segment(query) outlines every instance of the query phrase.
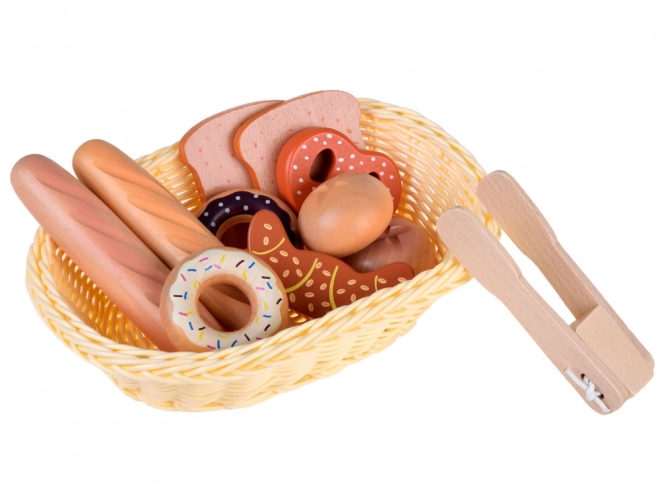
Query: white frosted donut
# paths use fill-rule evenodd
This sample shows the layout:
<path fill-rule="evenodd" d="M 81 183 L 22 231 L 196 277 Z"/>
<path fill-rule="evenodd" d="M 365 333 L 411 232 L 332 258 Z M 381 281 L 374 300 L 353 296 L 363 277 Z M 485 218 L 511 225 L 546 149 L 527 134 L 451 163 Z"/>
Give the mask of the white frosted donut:
<path fill-rule="evenodd" d="M 223 247 L 205 250 L 194 254 L 186 258 L 172 270 L 164 286 L 161 296 L 161 319 L 168 335 L 178 350 L 201 351 L 225 349 L 260 340 L 277 332 L 288 319 L 288 302 L 285 296 L 285 290 L 276 274 L 264 263 L 249 253 L 236 249 Z M 205 287 L 220 283 L 235 286 L 245 294 L 251 306 L 251 313 L 244 328 L 232 331 L 220 331 L 208 325 L 202 318 L 198 310 L 198 299 Z"/>

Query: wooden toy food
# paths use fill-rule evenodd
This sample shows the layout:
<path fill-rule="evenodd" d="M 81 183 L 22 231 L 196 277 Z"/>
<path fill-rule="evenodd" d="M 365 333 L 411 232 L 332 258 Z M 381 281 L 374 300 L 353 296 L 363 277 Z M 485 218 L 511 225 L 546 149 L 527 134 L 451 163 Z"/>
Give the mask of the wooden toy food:
<path fill-rule="evenodd" d="M 161 316 L 165 330 L 178 349 L 198 352 L 212 350 L 219 350 L 258 341 L 275 333 L 282 328 L 288 320 L 288 304 L 282 283 L 268 265 L 255 257 L 241 250 L 230 248 L 213 248 L 188 256 L 174 268 L 166 280 L 160 303 Z M 246 324 L 241 328 L 231 332 L 221 331 L 212 327 L 202 318 L 197 309 L 199 294 L 211 284 L 227 284 L 235 287 L 246 295 L 250 303 L 250 312 Z"/>
<path fill-rule="evenodd" d="M 28 292 L 41 318 L 64 345 L 102 371 L 127 395 L 159 409 L 195 411 L 247 407 L 332 374 L 387 347 L 413 328 L 417 320 L 433 303 L 472 278 L 458 259 L 460 244 L 451 254 L 435 235 L 439 217 L 450 223 L 460 217 L 452 216 L 452 206 L 460 205 L 471 211 L 471 220 L 498 236 L 500 215 L 480 202 L 475 190 L 485 173 L 470 152 L 438 126 L 415 111 L 364 98 L 360 102 L 360 128 L 368 148 L 394 157 L 402 180 L 402 195 L 396 212 L 424 228 L 441 257 L 433 268 L 406 282 L 376 292 L 314 320 L 293 311 L 289 313 L 295 325 L 264 340 L 204 353 L 167 353 L 156 350 L 140 329 L 103 294 L 41 227 L 28 254 L 26 283 Z M 559 336 L 578 334 L 577 348 L 588 356 L 588 370 L 572 365 L 566 375 L 592 406 L 598 398 L 612 411 L 621 401 L 611 402 L 607 395 L 624 400 L 641 388 L 654 361 L 621 329 L 603 301 L 588 283 L 571 292 L 569 308 L 576 312 L 591 304 L 592 309 L 580 314 L 574 327 L 561 327 Z M 199 198 L 193 176 L 179 158 L 177 143 L 137 159 L 138 163 L 165 184 L 175 197 L 185 204 L 198 204 Z M 269 236 L 266 259 L 276 267 L 285 258 L 294 265 L 287 276 L 302 274 L 296 282 L 283 280 L 283 285 L 293 289 L 288 295 L 305 301 L 306 285 L 320 289 L 326 268 L 324 261 L 306 260 L 274 241 L 264 230 L 258 242 Z M 521 280 L 508 264 L 492 263 L 502 257 L 485 258 L 477 248 L 477 256 L 465 258 L 486 263 L 476 265 L 475 274 L 480 277 L 479 266 L 512 272 L 501 280 L 520 292 Z M 541 235 L 543 250 L 534 242 L 523 251 L 537 255 L 558 249 L 555 239 Z M 560 328 L 555 318 L 544 316 L 545 333 L 539 334 L 544 342 L 555 342 L 553 331 Z M 569 264 L 553 275 L 560 286 L 577 274 Z M 458 243 L 466 239 L 465 223 L 460 221 L 453 232 Z M 514 201 L 517 220 L 532 226 L 519 202 Z M 598 382 L 600 375 L 613 387 L 604 390 Z M 592 365 L 610 370 L 592 376 Z M 523 228 L 517 242 L 532 237 Z M 464 248 L 474 248 L 471 233 Z M 432 358 L 434 350 L 418 349 Z M 324 121 L 311 126 L 334 126 Z M 286 240 L 286 234 L 280 229 L 279 238 Z"/>
<path fill-rule="evenodd" d="M 201 223 L 225 245 L 243 249 L 247 248 L 247 228 L 255 213 L 264 209 L 272 211 L 277 215 L 284 226 L 290 241 L 295 245 L 301 244 L 297 233 L 297 217 L 285 203 L 277 197 L 254 189 L 236 189 L 230 191 L 226 191 L 215 196 L 202 206 L 197 216 Z"/>
<path fill-rule="evenodd" d="M 342 133 L 326 127 L 305 129 L 296 134 L 285 143 L 279 155 L 276 168 L 277 186 L 281 197 L 297 212 L 308 195 L 321 183 L 340 174 L 357 173 L 369 174 L 379 179 L 389 189 L 391 196 L 391 210 L 395 210 L 399 202 L 401 193 L 401 181 L 399 172 L 392 160 L 383 153 L 361 150 L 348 138 Z"/>
<path fill-rule="evenodd" d="M 375 270 L 390 263 L 399 261 L 404 262 L 411 266 L 416 275 L 423 271 L 430 269 L 437 264 L 435 246 L 422 227 L 407 219 L 398 217 L 394 217 L 383 233 L 371 244 L 359 251 L 342 259 L 358 272 L 365 272 Z"/>
<path fill-rule="evenodd" d="M 80 268 L 112 299 L 126 316 L 162 351 L 174 351 L 175 347 L 162 328 L 159 310 L 160 297 L 163 285 L 170 271 L 142 241 L 96 196 L 74 177 L 56 163 L 41 155 L 29 155 L 18 161 L 11 172 L 12 186 L 23 203 L 39 223 Z"/>
<path fill-rule="evenodd" d="M 234 149 L 237 156 L 247 167 L 254 186 L 271 194 L 277 194 L 276 173 L 277 158 L 284 144 L 294 134 L 308 127 L 333 127 L 348 136 L 360 148 L 364 148 L 360 127 L 360 108 L 357 99 L 350 94 L 340 91 L 323 91 L 302 96 L 273 106 L 248 119 L 236 132 L 234 139 Z"/>
<path fill-rule="evenodd" d="M 80 180 L 104 201 L 110 208 L 168 267 L 172 268 L 188 255 L 208 248 L 221 246 L 221 242 L 201 224 L 192 213 L 152 176 L 116 147 L 102 140 L 91 140 L 80 146 L 73 156 L 73 168 Z M 210 286 L 201 299 L 204 305 L 225 328 L 242 328 L 250 311 L 247 303 L 231 297 L 239 295 L 229 290 L 227 295 Z"/>
<path fill-rule="evenodd" d="M 243 164 L 236 156 L 233 147 L 233 139 L 237 129 L 249 118 L 282 101 L 261 101 L 240 106 L 221 112 L 206 119 L 192 127 L 182 138 L 179 144 L 179 151 L 181 159 L 188 167 L 193 174 L 202 203 L 219 193 L 232 189 L 253 187 L 248 171 Z"/>
<path fill-rule="evenodd" d="M 391 218 L 391 195 L 384 184 L 370 175 L 353 173 L 337 176 L 322 183 L 307 197 L 300 210 L 298 219 L 301 238 L 306 246 L 313 250 L 324 252 L 336 257 L 344 257 L 356 252 L 372 243 L 387 227 Z"/>
<path fill-rule="evenodd" d="M 391 287 L 413 277 L 412 268 L 404 263 L 394 263 L 369 273 L 357 273 L 345 263 L 327 254 L 308 250 L 298 250 L 289 242 L 285 231 L 276 215 L 269 211 L 264 210 L 257 213 L 250 225 L 248 237 L 249 251 L 269 264 L 281 279 L 289 299 L 290 306 L 298 312 L 311 318 L 319 318 L 335 308 L 349 304 L 369 295 L 382 288 Z"/>

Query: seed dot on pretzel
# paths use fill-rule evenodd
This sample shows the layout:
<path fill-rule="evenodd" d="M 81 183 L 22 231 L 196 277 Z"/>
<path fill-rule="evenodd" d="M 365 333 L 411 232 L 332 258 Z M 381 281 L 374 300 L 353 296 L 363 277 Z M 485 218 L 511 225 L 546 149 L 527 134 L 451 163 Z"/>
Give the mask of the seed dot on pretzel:
<path fill-rule="evenodd" d="M 312 303 L 310 303 L 308 304 L 308 308 L 311 314 L 312 313 L 314 312 L 314 307 Z"/>
<path fill-rule="evenodd" d="M 322 272 L 324 275 L 329 277 L 330 275 L 331 277 L 331 273 L 327 270 L 323 270 L 323 272 Z"/>
<path fill-rule="evenodd" d="M 303 272 L 299 269 L 298 270 L 297 268 L 296 273 L 299 277 L 302 277 L 303 276 Z"/>
<path fill-rule="evenodd" d="M 295 299 L 295 294 L 290 292 L 289 297 L 290 302 L 295 303 L 296 297 Z"/>
<path fill-rule="evenodd" d="M 348 281 L 347 284 L 350 285 L 354 285 L 356 282 L 356 280 L 354 279 L 352 279 Z"/>
<path fill-rule="evenodd" d="M 269 239 L 268 237 L 264 237 L 263 240 L 263 244 L 264 246 L 268 246 L 269 244 Z"/>
<path fill-rule="evenodd" d="M 312 286 L 314 281 L 312 280 L 314 279 L 310 279 L 305 283 L 306 287 L 308 287 Z"/>
<path fill-rule="evenodd" d="M 316 265 L 315 267 L 316 269 L 320 269 L 322 266 L 322 262 L 319 261 Z"/>
<path fill-rule="evenodd" d="M 290 272 L 288 269 L 286 270 L 282 273 L 282 276 L 285 278 L 289 276 Z"/>
<path fill-rule="evenodd" d="M 268 224 L 264 224 L 264 228 L 268 230 L 272 230 L 273 229 L 272 225 Z"/>
<path fill-rule="evenodd" d="M 300 262 L 298 258 L 294 256 L 293 258 L 292 256 L 292 260 L 294 264 L 299 265 Z"/>
<path fill-rule="evenodd" d="M 346 290 L 342 288 L 337 290 L 337 294 L 339 294 L 340 295 L 345 293 L 346 291 Z"/>
<path fill-rule="evenodd" d="M 305 297 L 309 298 L 313 298 L 315 294 L 312 292 L 307 292 L 303 295 L 305 295 Z"/>
<path fill-rule="evenodd" d="M 273 263 L 278 263 L 278 259 L 274 257 L 270 257 L 269 260 Z"/>
<path fill-rule="evenodd" d="M 361 285 L 360 288 L 364 291 L 369 291 L 369 287 L 366 285 Z"/>
<path fill-rule="evenodd" d="M 387 282 L 387 280 L 381 277 L 379 277 L 378 280 L 379 283 L 382 284 L 386 284 Z"/>
<path fill-rule="evenodd" d="M 327 284 L 325 283 L 324 283 L 320 286 L 320 290 L 322 290 L 322 291 L 326 289 L 327 288 Z"/>
<path fill-rule="evenodd" d="M 282 250 L 279 252 L 281 256 L 286 257 L 288 256 L 288 252 L 283 250 Z"/>
<path fill-rule="evenodd" d="M 320 304 L 324 307 L 329 307 L 331 306 L 329 302 L 325 301 L 324 301 Z"/>
<path fill-rule="evenodd" d="M 350 298 L 351 302 L 355 302 L 357 299 L 357 298 L 356 294 L 352 294 Z"/>

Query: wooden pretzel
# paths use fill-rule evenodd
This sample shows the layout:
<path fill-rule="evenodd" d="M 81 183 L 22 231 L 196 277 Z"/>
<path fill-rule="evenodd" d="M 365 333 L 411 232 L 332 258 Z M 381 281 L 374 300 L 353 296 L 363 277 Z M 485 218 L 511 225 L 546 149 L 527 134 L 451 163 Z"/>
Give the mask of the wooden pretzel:
<path fill-rule="evenodd" d="M 411 279 L 414 275 L 412 268 L 407 264 L 400 262 L 390 264 L 378 270 L 366 273 L 359 273 L 340 260 L 324 253 L 297 249 L 291 244 L 279 219 L 273 212 L 262 210 L 255 215 L 248 232 L 248 250 L 268 263 L 283 282 L 291 307 L 298 312 L 310 318 L 319 318 L 335 308 L 353 303 L 357 300 L 370 295 L 379 289 L 394 286 L 401 282 Z"/>

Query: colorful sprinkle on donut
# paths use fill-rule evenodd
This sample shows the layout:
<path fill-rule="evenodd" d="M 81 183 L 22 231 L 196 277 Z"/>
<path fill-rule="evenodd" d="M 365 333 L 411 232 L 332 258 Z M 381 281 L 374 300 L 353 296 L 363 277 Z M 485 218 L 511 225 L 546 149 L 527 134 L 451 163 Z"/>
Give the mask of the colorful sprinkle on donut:
<path fill-rule="evenodd" d="M 188 258 L 175 268 L 176 276 L 172 278 L 173 282 L 163 290 L 167 294 L 170 311 L 163 313 L 164 327 L 178 329 L 190 343 L 202 348 L 217 350 L 253 342 L 258 337 L 263 338 L 271 335 L 280 329 L 288 311 L 284 294 L 277 283 L 265 283 L 276 280 L 276 274 L 265 264 L 251 254 L 240 250 L 228 248 L 211 248 Z M 227 332 L 209 328 L 197 310 L 197 302 L 199 298 L 199 289 L 215 283 L 224 283 L 235 286 L 244 291 L 251 302 L 252 312 L 249 323 L 239 330 Z"/>

